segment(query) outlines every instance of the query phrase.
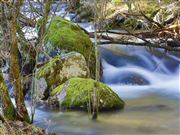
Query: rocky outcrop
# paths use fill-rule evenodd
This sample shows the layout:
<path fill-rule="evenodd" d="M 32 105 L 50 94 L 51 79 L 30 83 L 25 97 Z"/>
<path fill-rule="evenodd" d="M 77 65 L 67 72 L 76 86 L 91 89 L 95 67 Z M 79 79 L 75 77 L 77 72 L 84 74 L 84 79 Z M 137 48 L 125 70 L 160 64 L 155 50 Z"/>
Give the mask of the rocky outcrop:
<path fill-rule="evenodd" d="M 62 108 L 73 109 L 87 110 L 89 107 L 89 105 L 92 105 L 93 95 L 95 84 L 96 81 L 91 79 L 79 78 L 72 78 L 65 83 L 55 88 L 51 93 L 51 97 L 53 97 L 56 104 L 59 104 Z M 121 99 L 120 99 L 118 95 L 112 91 L 109 87 L 104 84 L 100 82 L 99 82 L 96 89 L 98 94 L 99 110 L 102 111 L 114 110 L 118 109 L 122 109 L 124 106 L 124 101 Z"/>

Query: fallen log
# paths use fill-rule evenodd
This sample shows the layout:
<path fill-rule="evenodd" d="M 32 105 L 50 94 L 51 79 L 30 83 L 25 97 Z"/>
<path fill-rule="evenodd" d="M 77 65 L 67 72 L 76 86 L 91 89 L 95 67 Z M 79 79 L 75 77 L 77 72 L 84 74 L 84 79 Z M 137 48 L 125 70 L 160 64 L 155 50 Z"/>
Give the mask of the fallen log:
<path fill-rule="evenodd" d="M 171 40 L 173 41 L 165 40 L 160 40 L 160 39 L 155 42 L 151 42 L 146 40 L 146 38 L 143 38 L 142 34 L 143 34 L 143 32 L 141 33 L 135 33 L 137 34 L 131 33 L 117 33 L 120 35 L 124 35 L 133 36 L 140 39 L 144 41 L 145 42 L 139 42 L 125 41 L 115 38 L 112 37 L 107 35 L 98 35 L 99 40 L 100 39 L 104 39 L 109 41 L 111 41 L 106 43 L 110 44 L 108 43 L 112 44 L 116 44 L 132 46 L 141 46 L 153 48 L 158 48 L 163 49 L 167 51 L 171 51 L 180 52 L 180 41 L 179 39 Z M 81 28 L 85 33 L 89 35 L 90 38 L 94 38 L 94 34 L 93 32 L 89 32 L 82 28 Z M 147 33 L 149 34 L 148 31 Z M 158 38 L 157 36 L 156 38 Z"/>

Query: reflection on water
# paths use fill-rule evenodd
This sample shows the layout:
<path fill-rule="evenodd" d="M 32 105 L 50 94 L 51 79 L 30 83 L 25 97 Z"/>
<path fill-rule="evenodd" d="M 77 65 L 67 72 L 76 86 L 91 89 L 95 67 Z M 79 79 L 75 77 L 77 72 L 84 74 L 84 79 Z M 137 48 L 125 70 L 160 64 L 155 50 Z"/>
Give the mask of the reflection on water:
<path fill-rule="evenodd" d="M 87 134 L 92 135 L 103 134 L 101 135 L 108 134 L 148 134 L 176 134 L 180 133 L 178 127 L 180 123 L 178 119 L 179 117 L 179 109 L 178 111 L 179 103 L 175 100 L 169 99 L 151 95 L 136 99 L 131 99 L 125 100 L 126 106 L 124 110 L 115 112 L 103 113 L 100 114 L 98 120 L 96 121 L 89 120 L 87 113 L 83 112 L 67 112 L 51 111 L 47 111 L 47 109 L 39 108 L 38 107 L 35 119 L 36 120 L 35 124 L 41 127 L 47 127 L 49 131 L 55 131 L 61 133 L 68 134 L 66 133 L 73 134 Z"/>

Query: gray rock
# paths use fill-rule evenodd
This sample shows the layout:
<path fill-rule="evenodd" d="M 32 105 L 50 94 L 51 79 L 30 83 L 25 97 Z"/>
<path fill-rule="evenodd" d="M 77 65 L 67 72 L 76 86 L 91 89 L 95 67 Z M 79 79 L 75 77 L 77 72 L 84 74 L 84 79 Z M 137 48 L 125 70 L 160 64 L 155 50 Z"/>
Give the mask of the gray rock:
<path fill-rule="evenodd" d="M 45 97 L 48 97 L 51 90 L 52 89 L 63 83 L 69 79 L 73 77 L 79 77 L 84 78 L 88 77 L 89 71 L 86 61 L 84 57 L 84 56 L 79 53 L 75 52 L 71 52 L 54 58 L 40 69 L 39 70 L 37 75 L 38 79 L 44 78 L 47 84 L 47 87 L 45 93 Z M 39 89 L 41 89 L 41 86 L 38 86 Z M 39 82 L 38 84 L 40 84 Z M 44 89 L 43 87 L 42 89 Z"/>

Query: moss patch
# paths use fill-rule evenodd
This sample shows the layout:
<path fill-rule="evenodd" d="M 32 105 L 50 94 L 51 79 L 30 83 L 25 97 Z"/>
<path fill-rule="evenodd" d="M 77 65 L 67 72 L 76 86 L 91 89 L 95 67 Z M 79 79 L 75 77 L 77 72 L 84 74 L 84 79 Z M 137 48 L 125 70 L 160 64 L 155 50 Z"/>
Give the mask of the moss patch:
<path fill-rule="evenodd" d="M 7 118 L 9 120 L 14 120 L 15 118 L 15 110 L 11 100 L 6 86 L 5 81 L 3 77 L 3 75 L 1 69 L 0 70 L 0 100 L 2 101 L 3 111 L 5 118 Z"/>
<path fill-rule="evenodd" d="M 64 19 L 56 16 L 57 17 L 53 17 L 47 32 L 45 39 L 46 44 L 49 43 L 53 46 L 58 48 L 67 50 L 68 51 L 75 51 L 81 53 L 85 58 L 88 63 L 89 63 L 88 66 L 90 70 L 90 75 L 93 79 L 95 75 L 95 66 L 94 68 L 95 62 L 95 53 L 93 45 L 88 36 L 76 25 L 67 20 Z M 89 58 L 90 56 L 90 60 Z"/>
<path fill-rule="evenodd" d="M 61 85 L 57 87 L 52 91 L 51 96 L 54 97 L 59 100 L 61 107 L 71 109 L 78 109 L 87 110 L 88 106 L 88 104 L 91 104 L 92 106 L 93 93 L 95 84 L 95 80 L 90 79 L 76 78 L 72 78 L 64 84 Z M 98 98 L 99 104 L 99 111 L 108 110 L 120 109 L 124 107 L 124 101 L 121 99 L 120 99 L 118 95 L 112 91 L 109 87 L 104 84 L 99 82 L 98 84 L 97 91 L 99 99 Z M 65 95 L 64 97 L 62 96 Z M 60 98 L 63 97 L 62 99 Z"/>
<path fill-rule="evenodd" d="M 56 56 L 56 57 L 51 60 L 51 61 L 41 68 L 37 75 L 38 78 L 45 77 L 49 75 L 51 73 L 49 73 L 52 68 L 55 68 L 55 66 L 60 66 L 59 68 L 61 69 L 61 65 L 56 65 L 56 64 L 59 60 L 60 62 L 61 56 Z"/>

